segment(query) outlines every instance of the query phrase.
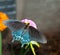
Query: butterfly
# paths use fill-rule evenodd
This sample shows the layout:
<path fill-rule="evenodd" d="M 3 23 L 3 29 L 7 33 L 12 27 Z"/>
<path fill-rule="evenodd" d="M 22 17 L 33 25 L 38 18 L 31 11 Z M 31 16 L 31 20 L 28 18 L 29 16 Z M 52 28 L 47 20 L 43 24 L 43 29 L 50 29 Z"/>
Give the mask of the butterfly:
<path fill-rule="evenodd" d="M 27 44 L 30 43 L 30 42 L 34 44 L 35 43 L 36 45 L 38 45 L 36 42 L 33 41 L 36 41 L 40 43 L 43 43 L 44 44 L 44 43 L 47 43 L 47 40 L 45 37 L 40 31 L 38 31 L 39 30 L 30 25 L 30 22 L 28 22 L 28 19 L 27 22 L 22 22 L 18 20 L 7 20 L 7 21 L 5 21 L 5 25 L 8 26 L 9 29 L 12 31 L 12 36 L 13 36 L 13 39 L 12 42 L 14 42 L 15 40 L 20 41 L 22 43 L 22 48 L 24 46 L 24 44 Z M 32 42 L 31 41 L 32 41 Z"/>

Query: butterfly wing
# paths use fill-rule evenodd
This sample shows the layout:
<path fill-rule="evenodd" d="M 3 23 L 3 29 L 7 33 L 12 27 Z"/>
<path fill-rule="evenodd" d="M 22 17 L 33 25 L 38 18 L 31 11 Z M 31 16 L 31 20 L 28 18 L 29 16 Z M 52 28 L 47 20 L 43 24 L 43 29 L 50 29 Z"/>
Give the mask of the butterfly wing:
<path fill-rule="evenodd" d="M 44 35 L 36 29 L 31 26 L 29 28 L 30 37 L 32 41 L 33 40 L 41 43 L 47 43 L 47 41 Z"/>
<path fill-rule="evenodd" d="M 4 22 L 6 26 L 7 25 L 11 31 L 13 30 L 14 31 L 18 30 L 26 26 L 25 23 L 23 23 L 17 20 L 8 20 Z"/>

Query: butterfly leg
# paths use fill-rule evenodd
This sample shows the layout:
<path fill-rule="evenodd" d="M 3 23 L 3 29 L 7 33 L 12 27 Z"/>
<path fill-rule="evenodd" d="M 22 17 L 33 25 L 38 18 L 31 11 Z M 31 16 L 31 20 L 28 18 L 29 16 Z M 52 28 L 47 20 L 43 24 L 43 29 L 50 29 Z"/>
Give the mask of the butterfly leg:
<path fill-rule="evenodd" d="M 32 51 L 34 55 L 36 55 L 34 48 L 32 43 L 30 41 L 30 46 Z"/>
<path fill-rule="evenodd" d="M 23 43 L 21 46 L 21 49 L 24 45 Z"/>
<path fill-rule="evenodd" d="M 32 41 L 30 42 L 38 47 L 40 47 L 40 44 L 39 43 L 35 41 Z"/>
<path fill-rule="evenodd" d="M 30 43 L 28 43 L 25 48 L 26 50 L 28 48 L 29 44 Z"/>

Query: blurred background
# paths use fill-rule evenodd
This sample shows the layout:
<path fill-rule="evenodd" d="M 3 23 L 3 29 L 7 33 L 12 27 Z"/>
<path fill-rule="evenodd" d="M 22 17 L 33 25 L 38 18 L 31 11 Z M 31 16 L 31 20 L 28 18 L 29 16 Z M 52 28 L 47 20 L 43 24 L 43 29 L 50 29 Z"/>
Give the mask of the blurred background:
<path fill-rule="evenodd" d="M 0 0 L 0 11 L 2 11 L 6 13 L 7 15 L 8 13 L 9 18 L 12 19 L 16 19 L 20 20 L 26 18 L 31 19 L 35 21 L 37 25 L 39 30 L 43 32 L 45 34 L 48 41 L 48 43 L 44 45 L 42 46 L 44 47 L 42 47 L 36 51 L 41 53 L 39 54 L 38 52 L 37 55 L 60 55 L 60 0 Z"/>
<path fill-rule="evenodd" d="M 0 11 L 4 12 L 4 13 L 8 14 L 8 15 L 10 19 L 15 19 L 16 17 L 16 1 L 14 0 L 0 0 Z"/>
<path fill-rule="evenodd" d="M 26 18 L 34 20 L 36 22 L 39 29 L 44 30 L 49 29 L 49 31 L 54 30 L 56 30 L 57 27 L 59 30 L 60 26 L 59 28 L 60 24 L 60 0 L 0 0 L 0 11 L 2 11 L 6 13 L 7 15 L 8 13 L 9 18 L 12 19 L 21 19 Z M 52 28 L 51 29 L 51 27 L 52 27 Z"/>

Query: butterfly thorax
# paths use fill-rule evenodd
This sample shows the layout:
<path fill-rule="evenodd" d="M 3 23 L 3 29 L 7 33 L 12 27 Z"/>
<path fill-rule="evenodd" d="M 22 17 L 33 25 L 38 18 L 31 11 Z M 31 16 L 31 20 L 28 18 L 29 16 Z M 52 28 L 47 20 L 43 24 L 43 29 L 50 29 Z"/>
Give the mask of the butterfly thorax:
<path fill-rule="evenodd" d="M 27 29 L 28 28 L 30 23 L 27 23 L 24 29 Z"/>

